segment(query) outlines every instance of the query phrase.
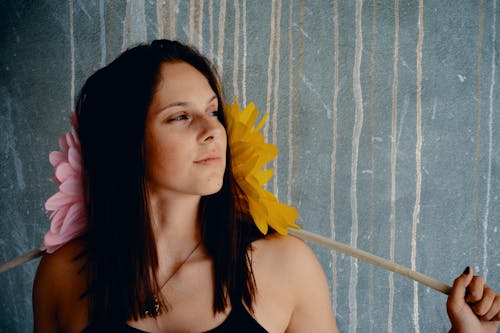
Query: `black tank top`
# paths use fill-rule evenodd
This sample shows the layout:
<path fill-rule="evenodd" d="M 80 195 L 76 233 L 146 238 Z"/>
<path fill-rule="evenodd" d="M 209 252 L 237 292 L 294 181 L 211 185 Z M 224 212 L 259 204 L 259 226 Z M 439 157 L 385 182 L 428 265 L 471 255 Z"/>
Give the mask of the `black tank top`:
<path fill-rule="evenodd" d="M 237 303 L 232 309 L 225 321 L 215 328 L 204 333 L 224 333 L 228 332 L 249 333 L 268 333 L 250 314 L 247 310 L 241 303 Z M 110 332 L 117 333 L 148 333 L 135 328 L 134 328 L 123 323 L 117 326 L 113 326 L 107 323 L 102 324 L 92 323 L 81 333 L 106 333 Z"/>

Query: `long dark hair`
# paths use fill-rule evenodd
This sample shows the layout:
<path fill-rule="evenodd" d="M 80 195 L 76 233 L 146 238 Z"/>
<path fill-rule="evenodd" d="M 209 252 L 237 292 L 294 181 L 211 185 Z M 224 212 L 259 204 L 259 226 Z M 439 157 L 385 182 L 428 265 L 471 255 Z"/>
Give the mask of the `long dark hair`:
<path fill-rule="evenodd" d="M 84 84 L 77 101 L 78 134 L 81 142 L 84 171 L 84 188 L 88 218 L 88 231 L 84 238 L 87 244 L 86 254 L 89 279 L 89 288 L 85 295 L 89 297 L 89 313 L 91 321 L 123 322 L 131 318 L 135 319 L 142 318 L 156 295 L 160 295 L 156 275 L 158 257 L 149 212 L 149 205 L 145 181 L 145 157 L 144 142 L 146 114 L 155 90 L 160 80 L 160 67 L 162 63 L 183 61 L 193 66 L 206 77 L 219 102 L 219 120 L 226 127 L 224 115 L 222 86 L 215 70 L 208 60 L 192 48 L 175 41 L 157 40 L 149 44 L 140 45 L 129 49 L 107 66 L 94 73 Z M 260 237 L 247 212 L 248 204 L 232 175 L 230 147 L 228 147 L 223 185 L 219 192 L 201 199 L 199 213 L 202 242 L 214 263 L 214 313 L 222 311 L 229 305 L 243 300 L 250 310 L 256 293 L 249 253 L 252 241 Z M 160 298 L 161 305 L 165 305 L 165 300 Z"/>

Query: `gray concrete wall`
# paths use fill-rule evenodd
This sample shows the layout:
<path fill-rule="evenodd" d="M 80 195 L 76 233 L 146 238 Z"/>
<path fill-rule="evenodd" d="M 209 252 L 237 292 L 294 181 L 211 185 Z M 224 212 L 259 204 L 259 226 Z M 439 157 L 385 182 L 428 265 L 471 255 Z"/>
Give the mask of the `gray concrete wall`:
<path fill-rule="evenodd" d="M 0 262 L 38 247 L 49 224 L 42 205 L 56 188 L 50 181 L 52 169 L 48 161 L 48 152 L 57 149 L 57 138 L 69 128 L 67 118 L 73 106 L 74 97 L 86 77 L 118 55 L 126 46 L 160 37 L 175 38 L 196 45 L 218 65 L 229 101 L 236 95 L 242 103 L 254 101 L 261 110 L 271 113 L 266 135 L 281 148 L 275 177 L 269 186 L 281 199 L 298 207 L 302 227 L 360 247 L 449 283 L 469 264 L 500 289 L 500 240 L 498 233 L 500 214 L 500 113 L 498 55 L 499 26 L 496 0 L 472 1 L 413 0 L 255 1 L 245 0 L 137 1 L 27 1 L 3 0 L 0 9 Z M 313 246 L 329 279 L 338 325 L 342 332 L 448 332 L 444 295 L 402 278 L 344 256 Z M 37 264 L 36 260 L 0 275 L 0 332 L 31 332 L 31 286 Z"/>

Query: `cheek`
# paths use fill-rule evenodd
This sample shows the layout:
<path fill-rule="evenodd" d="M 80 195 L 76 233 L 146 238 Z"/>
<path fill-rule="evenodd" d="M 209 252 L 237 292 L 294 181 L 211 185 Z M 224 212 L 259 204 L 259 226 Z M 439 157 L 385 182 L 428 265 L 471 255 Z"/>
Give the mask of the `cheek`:
<path fill-rule="evenodd" d="M 225 150 L 227 150 L 228 140 L 228 135 L 226 130 L 222 124 L 220 124 L 222 133 L 221 138 L 221 142 L 224 147 Z"/>
<path fill-rule="evenodd" d="M 154 177 L 160 173 L 168 172 L 174 165 L 175 161 L 177 161 L 180 153 L 182 153 L 182 149 L 178 149 L 176 145 L 169 142 L 168 138 L 154 137 L 149 137 L 146 142 L 145 156 L 146 170 L 147 176 Z"/>

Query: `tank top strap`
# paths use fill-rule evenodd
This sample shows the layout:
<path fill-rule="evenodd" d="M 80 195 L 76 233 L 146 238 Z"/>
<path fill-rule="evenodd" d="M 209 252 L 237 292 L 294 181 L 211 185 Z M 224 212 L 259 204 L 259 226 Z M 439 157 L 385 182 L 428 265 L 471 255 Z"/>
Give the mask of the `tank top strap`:
<path fill-rule="evenodd" d="M 242 302 L 237 302 L 233 307 L 229 315 L 224 322 L 215 328 L 204 333 L 224 333 L 228 332 L 251 333 L 268 333 L 255 319 L 249 312 L 243 304 Z"/>

